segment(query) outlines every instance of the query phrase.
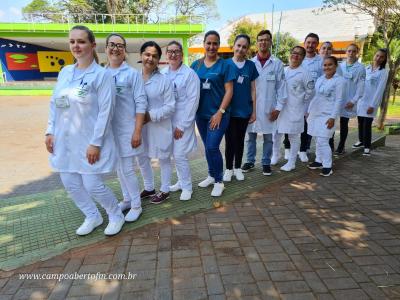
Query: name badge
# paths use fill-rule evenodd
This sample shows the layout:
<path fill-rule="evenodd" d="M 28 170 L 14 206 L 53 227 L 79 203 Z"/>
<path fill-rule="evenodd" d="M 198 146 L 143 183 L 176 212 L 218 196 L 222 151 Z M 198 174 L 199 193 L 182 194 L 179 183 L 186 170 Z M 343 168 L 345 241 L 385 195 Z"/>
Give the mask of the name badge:
<path fill-rule="evenodd" d="M 211 86 L 210 81 L 209 83 L 207 78 L 206 81 L 202 84 L 202 88 L 208 90 L 212 89 L 211 88 Z"/>
<path fill-rule="evenodd" d="M 344 72 L 343 77 L 347 79 L 352 79 L 353 75 L 352 77 L 352 73 L 348 72 Z"/>
<path fill-rule="evenodd" d="M 240 75 L 237 80 L 237 83 L 242 84 L 244 80 L 244 77 L 241 75 Z"/>
<path fill-rule="evenodd" d="M 267 75 L 266 78 L 266 80 L 270 81 L 275 80 L 275 75 Z"/>
<path fill-rule="evenodd" d="M 311 77 L 312 75 L 313 79 L 317 79 L 318 77 L 318 73 L 314 71 L 315 72 L 311 72 Z"/>
<path fill-rule="evenodd" d="M 70 105 L 68 97 L 66 95 L 55 99 L 55 103 L 57 108 L 68 108 Z"/>

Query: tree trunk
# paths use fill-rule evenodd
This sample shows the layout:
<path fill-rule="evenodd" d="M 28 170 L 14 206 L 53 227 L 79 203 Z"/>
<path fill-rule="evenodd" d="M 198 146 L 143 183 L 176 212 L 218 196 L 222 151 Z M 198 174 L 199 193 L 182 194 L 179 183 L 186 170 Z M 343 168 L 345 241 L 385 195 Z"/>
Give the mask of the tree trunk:
<path fill-rule="evenodd" d="M 392 83 L 395 73 L 391 70 L 390 70 L 388 75 L 388 79 L 386 85 L 385 91 L 383 97 L 380 107 L 380 113 L 378 121 L 378 129 L 383 130 L 384 128 L 387 113 L 390 95 L 390 91 Z"/>
<path fill-rule="evenodd" d="M 393 105 L 394 105 L 397 91 L 397 89 L 394 89 L 393 93 L 392 104 Z"/>

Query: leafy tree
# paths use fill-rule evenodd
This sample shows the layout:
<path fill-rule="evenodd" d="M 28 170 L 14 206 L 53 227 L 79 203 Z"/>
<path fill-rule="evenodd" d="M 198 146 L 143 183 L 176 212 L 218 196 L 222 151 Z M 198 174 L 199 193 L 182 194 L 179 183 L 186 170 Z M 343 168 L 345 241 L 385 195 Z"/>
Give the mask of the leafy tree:
<path fill-rule="evenodd" d="M 289 57 L 290 53 L 290 51 L 294 46 L 299 45 L 299 41 L 297 40 L 288 33 L 284 33 L 280 33 L 279 35 L 279 39 L 277 34 L 274 35 L 273 40 L 273 51 L 274 55 L 278 57 L 284 64 L 288 64 Z"/>
<path fill-rule="evenodd" d="M 256 37 L 259 32 L 264 29 L 264 27 L 261 23 L 257 22 L 253 22 L 249 19 L 248 18 L 244 18 L 235 24 L 228 39 L 228 44 L 232 47 L 233 47 L 234 41 L 236 36 L 240 34 L 247 34 L 250 38 L 251 42 L 250 47 L 249 56 L 253 56 L 257 51 L 256 44 Z"/>
<path fill-rule="evenodd" d="M 400 35 L 400 1 L 396 0 L 327 0 L 323 0 L 324 8 L 331 7 L 335 7 L 349 13 L 353 13 L 356 11 L 361 11 L 373 17 L 378 31 L 382 36 L 384 44 L 384 48 L 388 49 L 388 57 L 389 73 L 388 80 L 380 109 L 381 107 L 378 123 L 378 128 L 383 129 L 386 117 L 390 93 L 392 82 L 396 75 L 400 66 L 400 56 L 392 53 L 396 48 L 397 41 Z"/>

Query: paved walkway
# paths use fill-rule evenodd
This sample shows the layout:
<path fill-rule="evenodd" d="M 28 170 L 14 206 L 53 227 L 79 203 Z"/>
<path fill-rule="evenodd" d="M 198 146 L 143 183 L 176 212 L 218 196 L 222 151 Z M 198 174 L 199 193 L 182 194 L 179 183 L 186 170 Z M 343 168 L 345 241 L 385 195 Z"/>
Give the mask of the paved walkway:
<path fill-rule="evenodd" d="M 354 154 L 336 162 L 334 177 L 322 178 L 315 172 L 300 172 L 296 178 L 289 178 L 279 184 L 273 184 L 261 191 L 250 193 L 240 199 L 218 208 L 188 216 L 148 225 L 136 230 L 132 230 L 93 245 L 74 249 L 54 258 L 13 271 L 0 273 L 0 299 L 50 298 L 55 299 L 73 298 L 90 299 L 262 299 L 400 299 L 400 204 L 399 200 L 400 184 L 400 136 L 388 137 L 386 147 L 380 148 L 369 158 Z M 76 273 L 136 273 L 135 279 L 127 280 L 49 280 L 19 279 L 20 273 Z"/>

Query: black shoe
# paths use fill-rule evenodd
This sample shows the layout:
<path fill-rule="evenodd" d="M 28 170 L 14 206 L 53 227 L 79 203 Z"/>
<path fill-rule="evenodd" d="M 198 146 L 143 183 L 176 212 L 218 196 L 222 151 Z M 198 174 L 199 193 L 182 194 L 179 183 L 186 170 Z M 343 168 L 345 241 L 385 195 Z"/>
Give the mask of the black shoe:
<path fill-rule="evenodd" d="M 318 169 L 322 169 L 323 167 L 322 168 L 322 163 L 316 162 L 312 162 L 314 163 L 309 164 L 307 167 L 312 170 Z"/>
<path fill-rule="evenodd" d="M 143 190 L 140 195 L 140 198 L 143 199 L 153 196 L 157 193 L 155 191 L 154 189 L 151 191 Z"/>
<path fill-rule="evenodd" d="M 270 166 L 271 165 L 263 165 L 263 175 L 270 176 L 272 173 Z"/>
<path fill-rule="evenodd" d="M 332 168 L 322 168 L 322 170 L 320 174 L 322 176 L 327 177 L 333 174 Z"/>
<path fill-rule="evenodd" d="M 255 167 L 254 163 L 245 163 L 241 168 L 243 173 L 244 171 L 245 173 L 248 172 Z"/>
<path fill-rule="evenodd" d="M 337 149 L 334 153 L 334 155 L 335 155 L 339 156 L 344 154 L 345 152 L 345 151 L 341 149 Z"/>
<path fill-rule="evenodd" d="M 160 192 L 153 196 L 152 197 L 150 202 L 154 204 L 159 204 L 163 202 L 168 199 L 170 194 L 169 193 L 165 193 L 160 191 Z"/>
<path fill-rule="evenodd" d="M 363 146 L 363 143 L 359 141 L 351 146 L 353 147 L 351 148 L 355 149 L 359 148 Z"/>

